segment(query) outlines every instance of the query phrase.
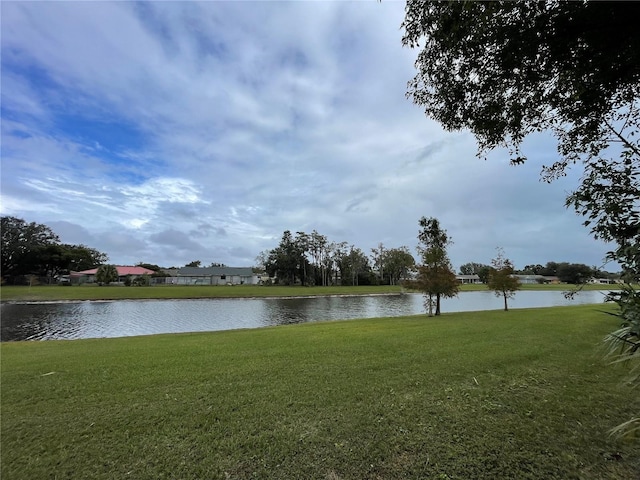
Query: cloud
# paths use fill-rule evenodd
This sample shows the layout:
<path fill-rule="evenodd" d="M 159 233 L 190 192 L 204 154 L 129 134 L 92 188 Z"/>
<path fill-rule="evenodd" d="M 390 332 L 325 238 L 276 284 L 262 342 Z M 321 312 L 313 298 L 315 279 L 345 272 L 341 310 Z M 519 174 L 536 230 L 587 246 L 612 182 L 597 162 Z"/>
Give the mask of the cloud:
<path fill-rule="evenodd" d="M 487 162 L 476 158 L 476 146 L 470 134 L 445 132 L 405 98 L 406 83 L 414 74 L 414 51 L 400 47 L 403 4 L 392 2 L 253 2 L 47 3 L 9 2 L 2 5 L 2 169 L 0 211 L 58 227 L 64 235 L 105 251 L 115 263 L 143 262 L 179 266 L 195 259 L 250 266 L 259 252 L 276 246 L 284 230 L 321 232 L 336 241 L 347 241 L 367 251 L 379 243 L 414 248 L 420 216 L 437 216 L 455 240 L 451 255 L 455 265 L 469 261 L 488 262 L 499 244 L 519 264 L 560 260 L 595 263 L 604 256 L 605 246 L 591 239 L 578 218 L 563 208 L 564 196 L 577 184 L 576 174 L 550 185 L 538 182 L 539 165 L 552 161 L 555 151 L 553 139 L 538 135 L 527 144 L 531 163 L 519 168 L 509 167 L 505 152 L 495 152 Z"/>

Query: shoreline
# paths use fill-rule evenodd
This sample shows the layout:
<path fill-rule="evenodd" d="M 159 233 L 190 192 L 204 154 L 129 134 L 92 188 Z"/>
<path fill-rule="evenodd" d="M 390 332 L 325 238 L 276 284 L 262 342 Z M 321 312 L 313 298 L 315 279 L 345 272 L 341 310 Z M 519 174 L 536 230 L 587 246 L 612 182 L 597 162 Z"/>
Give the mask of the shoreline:
<path fill-rule="evenodd" d="M 257 288 L 237 287 L 220 288 L 216 287 L 175 287 L 162 288 L 152 287 L 153 290 L 114 288 L 83 288 L 73 291 L 65 287 L 35 287 L 32 291 L 22 287 L 4 286 L 0 289 L 0 305 L 33 304 L 60 304 L 90 302 L 173 300 L 255 299 L 283 299 L 329 297 L 351 297 L 398 296 L 410 294 L 422 294 L 422 292 L 405 289 L 399 286 L 362 287 L 312 287 L 308 289 L 297 287 L 261 287 Z M 600 291 L 605 293 L 621 289 L 616 285 L 593 285 L 579 286 L 564 284 L 551 286 L 523 285 L 519 292 L 536 291 L 558 291 L 565 292 Z M 473 286 L 463 286 L 458 293 L 475 292 L 492 292 L 484 284 L 484 288 Z"/>
<path fill-rule="evenodd" d="M 52 304 L 67 304 L 91 302 L 98 303 L 104 303 L 124 301 L 132 301 L 136 302 L 151 301 L 183 301 L 206 300 L 256 300 L 260 299 L 264 300 L 277 299 L 305 299 L 320 298 L 343 297 L 366 297 L 389 296 L 399 296 L 411 294 L 421 294 L 421 292 L 390 292 L 386 293 L 348 294 L 329 294 L 307 295 L 271 296 L 226 296 L 204 297 L 160 298 L 134 298 L 92 299 L 28 300 L 0 300 L 0 305 L 29 305 Z"/>

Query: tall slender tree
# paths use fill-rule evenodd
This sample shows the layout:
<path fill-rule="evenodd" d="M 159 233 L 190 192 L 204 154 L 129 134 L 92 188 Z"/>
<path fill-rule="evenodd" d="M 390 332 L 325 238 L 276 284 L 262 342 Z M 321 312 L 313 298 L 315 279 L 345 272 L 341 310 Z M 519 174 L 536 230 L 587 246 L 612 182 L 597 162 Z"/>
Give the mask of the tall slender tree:
<path fill-rule="evenodd" d="M 514 297 L 516 291 L 520 289 L 520 283 L 517 277 L 513 277 L 514 271 L 513 263 L 509 259 L 505 257 L 503 248 L 498 248 L 497 256 L 491 262 L 491 269 L 489 275 L 488 288 L 494 291 L 497 297 L 503 296 L 504 302 L 504 311 L 508 311 L 508 299 Z"/>
<path fill-rule="evenodd" d="M 421 229 L 418 235 L 419 244 L 417 249 L 422 261 L 418 269 L 417 285 L 423 292 L 425 296 L 425 302 L 429 316 L 433 316 L 435 306 L 435 315 L 441 315 L 441 297 L 449 298 L 456 296 L 460 288 L 447 253 L 446 247 L 452 243 L 445 230 L 441 228 L 438 220 L 432 217 L 428 218 L 422 217 L 419 222 Z"/>
<path fill-rule="evenodd" d="M 372 255 L 372 259 L 373 267 L 377 272 L 378 277 L 381 284 L 384 283 L 384 259 L 386 250 L 382 242 L 380 242 L 377 247 L 371 249 Z"/>

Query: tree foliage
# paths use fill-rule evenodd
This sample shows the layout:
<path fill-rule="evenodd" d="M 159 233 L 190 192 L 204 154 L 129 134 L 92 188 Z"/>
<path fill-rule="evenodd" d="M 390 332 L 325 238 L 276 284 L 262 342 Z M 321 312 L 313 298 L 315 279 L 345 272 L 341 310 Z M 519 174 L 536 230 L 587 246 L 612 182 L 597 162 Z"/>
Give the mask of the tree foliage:
<path fill-rule="evenodd" d="M 585 264 L 564 262 L 558 262 L 550 261 L 543 266 L 539 264 L 531 265 L 526 265 L 522 270 L 516 273 L 531 275 L 539 275 L 551 277 L 558 277 L 559 282 L 574 284 L 581 284 L 585 283 L 596 275 L 611 275 L 600 272 L 596 269 Z"/>
<path fill-rule="evenodd" d="M 508 311 L 508 299 L 514 297 L 516 291 L 520 289 L 520 283 L 518 279 L 513 276 L 514 272 L 513 262 L 505 257 L 503 250 L 499 248 L 497 256 L 491 261 L 491 269 L 488 282 L 488 288 L 494 291 L 497 296 L 502 296 L 504 300 L 504 311 Z"/>
<path fill-rule="evenodd" d="M 471 275 L 478 274 L 480 270 L 484 265 L 480 263 L 472 262 L 471 262 L 461 265 L 459 270 L 461 275 Z"/>
<path fill-rule="evenodd" d="M 530 265 L 525 265 L 525 266 L 519 273 L 527 275 L 543 275 L 542 271 L 543 271 L 545 267 L 544 267 L 540 264 L 528 264 Z"/>
<path fill-rule="evenodd" d="M 384 245 L 381 241 L 377 246 L 378 247 L 371 248 L 371 256 L 373 268 L 377 274 L 380 283 L 384 283 L 384 262 L 385 254 L 386 250 Z"/>
<path fill-rule="evenodd" d="M 46 278 L 50 282 L 61 274 L 89 269 L 108 261 L 107 255 L 84 245 L 61 244 L 59 238 L 47 225 L 32 222 L 28 223 L 22 219 L 3 215 L 1 219 L 2 244 L 1 242 L 2 274 L 3 278 L 14 281 L 25 275 L 33 275 Z"/>
<path fill-rule="evenodd" d="M 640 37 L 637 33 L 637 20 L 640 16 L 640 6 L 631 1 L 625 4 L 606 2 L 447 2 L 409 1 L 406 7 L 403 44 L 412 47 L 424 45 L 416 61 L 417 74 L 409 84 L 408 95 L 415 103 L 424 106 L 427 114 L 451 130 L 468 129 L 475 134 L 482 152 L 500 146 L 512 147 L 517 162 L 522 160 L 519 148 L 524 138 L 531 133 L 549 129 L 558 137 L 561 155 L 571 162 L 581 154 L 597 155 L 609 141 L 615 113 L 628 107 L 637 98 L 640 85 Z"/>
<path fill-rule="evenodd" d="M 638 30 L 640 2 L 562 2 L 549 0 L 537 2 L 431 2 L 425 0 L 407 2 L 403 44 L 414 48 L 425 42 L 416 62 L 417 74 L 409 83 L 407 95 L 429 115 L 450 130 L 468 129 L 476 136 L 480 155 L 498 147 L 509 147 L 513 164 L 526 161 L 520 146 L 530 133 L 550 131 L 557 140 L 559 159 L 543 168 L 543 179 L 550 181 L 564 174 L 570 165 L 581 164 L 585 167 L 582 182 L 566 203 L 583 216 L 593 235 L 616 245 L 606 256 L 621 264 L 627 277 L 636 280 L 640 277 L 640 190 L 638 181 L 640 168 L 640 36 Z M 633 300 L 639 293 L 620 297 L 621 312 L 638 307 Z"/>
<path fill-rule="evenodd" d="M 435 315 L 441 315 L 441 297 L 449 298 L 458 295 L 459 285 L 447 253 L 446 247 L 452 243 L 445 230 L 441 228 L 438 220 L 432 217 L 428 218 L 422 217 L 419 221 L 420 230 L 418 236 L 419 243 L 418 252 L 421 258 L 421 263 L 418 267 L 417 287 L 424 293 L 429 316 L 434 314 L 433 310 L 435 306 Z"/>
<path fill-rule="evenodd" d="M 635 154 L 631 148 L 624 149 L 621 159 L 589 164 L 586 168 L 582 183 L 567 199 L 567 206 L 573 206 L 578 213 L 586 217 L 585 225 L 590 226 L 595 237 L 615 244 L 617 248 L 608 254 L 611 259 L 618 261 L 630 279 L 636 282 L 640 279 L 640 140 L 640 134 L 635 142 L 637 148 Z"/>
<path fill-rule="evenodd" d="M 150 284 L 150 276 L 148 275 L 140 275 L 138 276 L 137 276 L 131 280 L 131 285 L 134 286 L 149 286 Z"/>
<path fill-rule="evenodd" d="M 460 274 L 465 275 L 477 275 L 482 283 L 487 283 L 490 269 L 488 265 L 480 263 L 474 262 L 470 262 L 460 266 Z"/>
<path fill-rule="evenodd" d="M 301 278 L 300 272 L 303 265 L 303 261 L 304 245 L 300 242 L 295 240 L 291 232 L 288 230 L 284 232 L 279 245 L 268 253 L 265 265 L 266 272 L 272 277 L 275 276 L 280 284 L 290 285 L 295 284 L 297 278 Z"/>
<path fill-rule="evenodd" d="M 639 2 L 445 2 L 411 1 L 406 5 L 403 44 L 412 47 L 422 46 L 416 61 L 417 75 L 409 82 L 407 95 L 448 130 L 468 129 L 475 135 L 481 155 L 497 147 L 509 147 L 513 164 L 526 161 L 520 147 L 525 137 L 536 132 L 549 131 L 557 138 L 559 159 L 543 168 L 543 178 L 549 181 L 564 174 L 569 165 L 581 163 L 586 167 L 582 183 L 566 202 L 587 219 L 593 235 L 618 245 L 608 256 L 638 275 L 639 232 L 638 173 L 640 166 L 640 36 L 637 29 L 640 7 Z"/>
<path fill-rule="evenodd" d="M 150 276 L 155 278 L 164 277 L 169 277 L 170 275 L 163 270 L 163 268 L 155 264 L 146 263 L 142 262 L 140 262 L 135 265 L 154 271 L 153 272 Z"/>
<path fill-rule="evenodd" d="M 577 285 L 585 283 L 592 278 L 595 272 L 593 268 L 583 264 L 570 263 L 566 262 L 557 263 L 557 268 L 556 275 L 561 282 L 573 284 Z"/>
<path fill-rule="evenodd" d="M 621 321 L 620 328 L 607 336 L 605 342 L 608 357 L 615 363 L 624 363 L 630 365 L 630 374 L 627 380 L 632 387 L 640 388 L 640 292 L 629 285 L 625 285 L 622 290 L 610 293 L 607 298 L 619 304 L 619 311 L 618 315 Z M 640 438 L 640 415 L 612 429 L 611 433 L 617 437 Z"/>
<path fill-rule="evenodd" d="M 75 245 L 63 244 L 62 247 L 65 251 L 67 262 L 66 270 L 73 271 L 81 271 L 90 269 L 107 262 L 108 258 L 107 254 L 101 252 L 96 249 L 81 244 L 79 245 Z"/>
<path fill-rule="evenodd" d="M 360 282 L 360 276 L 368 272 L 370 268 L 368 258 L 361 249 L 351 245 L 347 254 L 341 259 L 341 276 L 343 285 L 358 285 Z"/>
<path fill-rule="evenodd" d="M 350 284 L 357 285 L 366 273 L 368 282 L 369 265 L 368 260 L 361 250 L 345 242 L 333 242 L 323 235 L 314 230 L 309 234 L 302 232 L 297 232 L 295 236 L 288 229 L 283 235 L 277 248 L 261 252 L 256 259 L 257 267 L 264 269 L 270 277 L 277 277 L 277 283 L 290 285 L 299 282 L 303 285 L 319 285 L 326 286 L 332 284 Z"/>
<path fill-rule="evenodd" d="M 59 242 L 59 238 L 48 226 L 34 222 L 28 223 L 19 218 L 4 215 L 0 220 L 2 247 L 0 251 L 2 275 L 8 277 L 33 273 L 34 255 L 38 249 L 45 248 L 51 245 L 55 245 Z"/>
<path fill-rule="evenodd" d="M 407 246 L 400 246 L 402 247 L 384 250 L 382 259 L 385 275 L 388 276 L 390 285 L 396 285 L 401 280 L 407 277 L 410 271 L 414 270 L 415 260 Z"/>
<path fill-rule="evenodd" d="M 119 276 L 118 275 L 117 269 L 114 265 L 108 264 L 99 266 L 96 272 L 96 280 L 100 286 L 104 284 L 109 285 L 110 283 L 118 281 Z"/>

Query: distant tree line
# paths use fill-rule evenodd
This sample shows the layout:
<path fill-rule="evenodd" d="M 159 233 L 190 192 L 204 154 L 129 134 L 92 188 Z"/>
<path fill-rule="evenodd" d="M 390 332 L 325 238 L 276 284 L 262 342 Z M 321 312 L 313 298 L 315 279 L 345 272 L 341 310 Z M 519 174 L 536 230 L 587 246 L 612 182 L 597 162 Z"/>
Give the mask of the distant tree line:
<path fill-rule="evenodd" d="M 402 281 L 420 274 L 416 261 L 407 246 L 390 248 L 381 243 L 370 249 L 369 256 L 360 248 L 345 242 L 335 242 L 314 230 L 310 233 L 300 232 L 293 234 L 290 230 L 286 230 L 275 248 L 261 252 L 256 259 L 255 271 L 264 271 L 278 283 L 288 285 L 298 284 L 305 285 L 368 285 L 375 284 L 396 285 Z M 617 279 L 620 275 L 603 271 L 584 264 L 564 262 L 547 262 L 544 266 L 539 264 L 527 265 L 518 271 L 509 260 L 511 274 L 553 276 L 563 283 L 576 284 L 584 283 L 592 278 Z M 459 273 L 463 275 L 477 275 L 482 283 L 489 283 L 491 272 L 495 269 L 492 265 L 478 262 L 469 262 L 460 266 Z M 188 266 L 199 266 L 200 261 L 191 262 Z M 432 225 L 421 225 L 421 228 L 436 228 Z M 423 255 L 422 246 L 418 250 L 419 256 Z M 437 219 L 423 219 L 427 222 Z"/>
<path fill-rule="evenodd" d="M 196 260 L 190 262 L 185 265 L 185 267 L 192 267 L 199 268 L 202 266 L 202 262 L 200 260 Z M 220 263 L 216 262 L 212 262 L 209 266 L 209 268 L 214 267 L 226 267 L 227 265 Z"/>
<path fill-rule="evenodd" d="M 34 276 L 42 279 L 47 283 L 53 283 L 62 275 L 68 274 L 72 271 L 80 271 L 93 268 L 107 262 L 109 256 L 97 250 L 84 245 L 74 245 L 61 243 L 59 238 L 48 226 L 34 222 L 29 223 L 22 219 L 10 216 L 2 216 L 0 220 L 1 238 L 1 273 L 3 283 L 16 284 L 29 283 L 29 278 Z"/>
<path fill-rule="evenodd" d="M 538 264 L 534 265 L 526 265 L 523 269 L 515 272 L 519 274 L 523 274 L 549 276 L 554 276 L 558 277 L 559 281 L 564 283 L 577 284 L 583 283 L 594 277 L 601 278 L 616 278 L 613 274 L 601 271 L 598 269 L 584 264 L 563 262 L 547 262 L 544 267 Z"/>
<path fill-rule="evenodd" d="M 372 248 L 370 257 L 361 249 L 346 242 L 335 242 L 314 230 L 310 233 L 300 232 L 293 234 L 288 230 L 283 233 L 279 244 L 275 248 L 261 252 L 256 259 L 257 267 L 263 270 L 279 284 L 291 285 L 298 283 L 302 285 L 318 285 L 325 286 L 333 284 L 352 285 L 387 284 L 395 285 L 408 276 L 415 266 L 415 259 L 406 246 L 387 248 L 380 242 L 377 247 Z"/>
<path fill-rule="evenodd" d="M 514 269 L 512 274 L 525 275 L 539 275 L 547 277 L 557 277 L 559 281 L 563 283 L 576 284 L 584 283 L 592 278 L 605 278 L 611 280 L 620 278 L 620 274 L 610 273 L 584 264 L 564 262 L 547 262 L 544 266 L 540 264 L 536 264 L 526 265 L 522 270 Z M 487 283 L 491 269 L 490 265 L 474 262 L 462 264 L 459 271 L 463 275 L 471 275 L 475 274 L 479 276 L 481 282 Z"/>

